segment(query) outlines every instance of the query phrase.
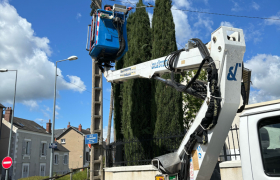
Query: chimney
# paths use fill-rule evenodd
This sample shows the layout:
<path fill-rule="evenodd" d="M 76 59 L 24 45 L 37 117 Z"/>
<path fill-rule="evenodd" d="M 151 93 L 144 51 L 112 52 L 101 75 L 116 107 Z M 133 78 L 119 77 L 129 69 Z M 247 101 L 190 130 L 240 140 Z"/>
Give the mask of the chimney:
<path fill-rule="evenodd" d="M 90 131 L 90 128 L 85 129 L 88 131 Z"/>
<path fill-rule="evenodd" d="M 8 107 L 5 112 L 5 118 L 4 119 L 9 122 L 11 123 L 12 111 L 11 107 Z"/>
<path fill-rule="evenodd" d="M 79 128 L 80 133 L 82 130 L 82 125 L 80 123 Z"/>
<path fill-rule="evenodd" d="M 67 126 L 67 128 L 70 128 L 70 121 Z"/>
<path fill-rule="evenodd" d="M 4 118 L 3 113 L 3 112 L 5 108 L 4 105 L 2 108 L 0 103 L 0 121 L 1 123 L 3 116 Z"/>
<path fill-rule="evenodd" d="M 50 119 L 48 123 L 46 123 L 46 131 L 49 133 L 51 133 L 51 126 L 52 124 Z"/>

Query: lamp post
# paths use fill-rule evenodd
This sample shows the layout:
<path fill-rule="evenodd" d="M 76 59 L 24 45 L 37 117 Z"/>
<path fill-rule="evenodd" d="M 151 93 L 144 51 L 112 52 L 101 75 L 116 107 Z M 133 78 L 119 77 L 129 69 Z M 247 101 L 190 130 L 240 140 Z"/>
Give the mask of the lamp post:
<path fill-rule="evenodd" d="M 11 123 L 10 134 L 9 138 L 8 151 L 8 155 L 6 155 L 10 157 L 11 141 L 12 137 L 13 125 L 14 114 L 15 102 L 16 92 L 17 76 L 17 70 L 16 70 L 0 69 L 0 72 L 2 72 L 15 71 L 16 72 L 15 83 L 14 95 L 13 102 L 13 107 L 12 112 Z M 8 168 L 6 171 L 5 180 L 8 180 Z"/>
<path fill-rule="evenodd" d="M 57 61 L 56 62 L 55 77 L 54 92 L 54 96 L 53 113 L 52 130 L 51 135 L 52 133 L 51 140 L 52 145 L 54 142 L 54 131 L 55 125 L 54 127 L 55 121 L 55 114 L 56 98 L 56 90 L 57 74 L 57 63 L 60 62 L 69 60 L 70 61 L 78 59 L 78 57 L 76 56 L 71 56 L 66 59 Z M 52 177 L 53 167 L 53 156 L 54 150 L 52 147 L 50 155 L 50 166 L 49 177 Z"/>

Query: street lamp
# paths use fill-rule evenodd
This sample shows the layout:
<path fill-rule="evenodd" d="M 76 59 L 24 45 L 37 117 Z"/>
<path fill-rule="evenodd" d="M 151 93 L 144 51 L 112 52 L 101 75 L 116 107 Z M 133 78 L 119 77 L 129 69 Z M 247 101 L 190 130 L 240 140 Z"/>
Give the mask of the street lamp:
<path fill-rule="evenodd" d="M 54 90 L 54 97 L 53 114 L 52 129 L 52 133 L 51 142 L 53 145 L 54 141 L 54 130 L 55 126 L 54 128 L 55 120 L 55 114 L 56 98 L 56 90 L 57 74 L 57 63 L 60 62 L 69 60 L 70 61 L 76 60 L 79 58 L 76 56 L 71 56 L 66 59 L 57 61 L 56 62 L 55 79 Z M 52 147 L 50 155 L 50 170 L 49 177 L 52 177 L 53 167 L 53 156 L 54 150 Z"/>
<path fill-rule="evenodd" d="M 16 72 L 15 85 L 14 93 L 13 104 L 12 114 L 11 121 L 10 135 L 9 138 L 8 153 L 7 157 L 8 156 L 10 156 L 11 142 L 12 133 L 13 125 L 14 114 L 15 104 L 16 91 L 17 77 L 17 70 L 16 70 L 0 69 L 0 72 L 2 72 L 15 71 Z M 6 171 L 5 180 L 8 180 L 8 168 Z"/>

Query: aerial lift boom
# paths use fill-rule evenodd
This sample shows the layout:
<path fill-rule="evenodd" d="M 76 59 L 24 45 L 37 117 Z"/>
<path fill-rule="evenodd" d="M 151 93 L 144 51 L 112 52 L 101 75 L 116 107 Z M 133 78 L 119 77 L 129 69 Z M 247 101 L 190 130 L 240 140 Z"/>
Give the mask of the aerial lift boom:
<path fill-rule="evenodd" d="M 243 57 L 245 52 L 245 44 L 244 35 L 242 29 L 221 26 L 211 34 L 211 41 L 206 45 L 202 44 L 200 40 L 196 39 L 189 41 L 185 49 L 175 52 L 168 56 L 156 59 L 115 71 L 109 69 L 109 67 L 105 68 L 104 75 L 108 82 L 116 83 L 125 81 L 129 79 L 141 78 L 156 79 L 182 92 L 191 94 L 197 97 L 205 100 L 190 128 L 186 134 L 177 152 L 154 158 L 152 162 L 162 174 L 179 174 L 183 179 L 200 180 L 210 179 L 217 161 L 219 155 L 237 111 L 240 105 L 240 96 L 242 80 Z M 173 80 L 167 80 L 160 78 L 160 75 L 171 72 L 172 76 L 176 73 L 182 73 L 185 71 L 198 69 L 198 75 L 201 69 L 207 67 L 208 77 L 208 82 L 195 81 L 195 78 L 191 80 L 189 84 L 185 86 Z"/>

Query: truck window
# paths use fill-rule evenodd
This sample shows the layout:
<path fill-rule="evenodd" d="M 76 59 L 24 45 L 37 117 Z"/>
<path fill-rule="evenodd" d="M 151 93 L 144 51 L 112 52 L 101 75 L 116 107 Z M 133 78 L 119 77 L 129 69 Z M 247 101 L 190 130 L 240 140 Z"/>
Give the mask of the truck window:
<path fill-rule="evenodd" d="M 259 138 L 261 151 L 262 155 L 262 159 L 263 163 L 264 171 L 266 175 L 275 177 L 280 177 L 280 116 L 275 116 L 277 117 L 274 117 L 263 119 L 259 122 L 258 127 Z"/>

